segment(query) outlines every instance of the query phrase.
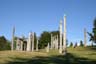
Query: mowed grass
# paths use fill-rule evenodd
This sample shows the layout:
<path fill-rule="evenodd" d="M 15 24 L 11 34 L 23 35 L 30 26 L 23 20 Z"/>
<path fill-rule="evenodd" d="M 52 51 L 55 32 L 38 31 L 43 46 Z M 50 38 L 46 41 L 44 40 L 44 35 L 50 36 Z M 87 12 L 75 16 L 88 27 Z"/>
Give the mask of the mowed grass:
<path fill-rule="evenodd" d="M 20 60 L 20 58 L 22 59 L 26 59 L 24 61 L 26 61 L 34 57 L 38 56 L 42 56 L 43 57 L 47 56 L 47 53 L 36 52 L 32 52 L 18 51 L 0 51 L 0 64 L 5 64 L 9 62 L 14 62 L 14 61 L 18 62 L 22 62 L 22 60 Z"/>
<path fill-rule="evenodd" d="M 55 50 L 49 50 L 51 51 L 47 53 L 45 49 L 43 49 L 38 52 L 32 52 L 18 51 L 0 51 L 0 64 L 96 64 L 96 48 L 94 47 L 85 47 L 87 48 L 83 47 L 78 47 L 74 48 L 70 47 L 68 48 L 67 49 L 67 55 L 64 56 L 63 54 L 59 54 L 59 51 L 54 49 Z"/>
<path fill-rule="evenodd" d="M 75 48 L 68 48 L 68 52 L 74 55 L 75 56 L 82 58 L 92 59 L 92 60 L 96 61 L 96 47 L 79 47 Z"/>

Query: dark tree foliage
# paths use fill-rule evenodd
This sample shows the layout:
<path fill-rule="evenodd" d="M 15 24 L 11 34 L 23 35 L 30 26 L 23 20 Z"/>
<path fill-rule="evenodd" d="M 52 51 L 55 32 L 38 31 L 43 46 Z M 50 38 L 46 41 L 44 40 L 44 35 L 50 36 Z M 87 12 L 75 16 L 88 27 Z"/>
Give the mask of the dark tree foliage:
<path fill-rule="evenodd" d="M 7 50 L 11 50 L 11 44 L 10 43 L 12 42 L 8 41 L 7 40 L 6 49 Z"/>
<path fill-rule="evenodd" d="M 59 31 L 52 31 L 51 33 L 53 36 L 58 35 L 59 35 Z"/>
<path fill-rule="evenodd" d="M 92 33 L 87 32 L 90 37 L 90 41 L 94 41 L 92 42 L 96 43 L 96 17 L 93 24 L 93 26 Z"/>
<path fill-rule="evenodd" d="M 58 42 L 61 41 L 59 40 L 60 37 L 59 35 L 59 31 L 53 31 L 51 32 L 52 36 L 58 35 Z M 62 37 L 62 42 L 63 42 L 63 37 Z M 58 43 L 59 46 L 59 43 Z M 63 36 L 63 35 L 62 35 Z"/>
<path fill-rule="evenodd" d="M 52 32 L 44 31 L 40 36 L 39 38 L 39 48 L 45 48 L 47 46 L 48 43 L 51 44 L 51 34 L 52 34 L 52 36 L 55 36 L 58 35 L 58 42 L 59 42 L 59 38 L 61 37 L 59 36 L 59 31 L 52 31 Z M 66 40 L 67 43 L 66 45 L 68 45 L 68 40 Z M 62 37 L 62 42 L 63 42 L 63 37 Z M 62 36 L 63 36 L 63 35 Z M 59 45 L 59 44 L 58 45 Z"/>
<path fill-rule="evenodd" d="M 48 42 L 49 44 L 51 40 L 51 36 L 50 32 L 45 31 L 41 34 L 39 42 L 39 48 L 43 48 L 47 46 Z"/>
<path fill-rule="evenodd" d="M 73 45 L 72 41 L 70 44 L 70 47 L 74 46 Z"/>
<path fill-rule="evenodd" d="M 7 50 L 11 49 L 10 44 L 10 42 L 6 40 L 7 39 L 3 36 L 1 36 L 0 39 L 0 50 Z"/>
<path fill-rule="evenodd" d="M 45 48 L 49 42 L 50 45 L 51 43 L 51 33 L 52 35 L 53 36 L 59 35 L 59 31 L 51 31 L 53 32 L 44 31 L 41 35 L 39 39 L 39 48 Z M 58 37 L 59 39 L 59 36 Z"/>
<path fill-rule="evenodd" d="M 80 46 L 84 46 L 82 39 L 80 42 Z"/>

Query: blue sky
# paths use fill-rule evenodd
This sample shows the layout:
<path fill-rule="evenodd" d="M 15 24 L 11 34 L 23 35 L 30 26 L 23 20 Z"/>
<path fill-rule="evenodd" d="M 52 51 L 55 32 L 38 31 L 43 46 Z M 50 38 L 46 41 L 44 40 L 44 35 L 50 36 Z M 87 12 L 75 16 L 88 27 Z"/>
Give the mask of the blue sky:
<path fill-rule="evenodd" d="M 92 27 L 93 27 L 92 25 L 93 21 L 96 16 L 96 0 L 0 0 L 0 36 L 4 35 L 7 39 L 11 40 L 12 28 L 15 24 L 16 30 L 16 31 L 15 35 L 18 36 L 26 35 L 24 36 L 28 37 L 28 34 L 30 31 L 35 32 L 38 36 L 44 31 L 51 31 L 58 30 L 59 25 L 59 21 L 64 19 L 63 18 L 64 14 L 66 14 L 67 18 L 67 37 L 70 43 L 71 41 L 73 42 L 77 42 L 75 41 L 79 42 L 79 41 L 84 39 L 83 30 L 85 27 L 89 33 L 90 32 L 92 31 Z M 87 36 L 87 39 L 89 39 L 89 36 Z"/>

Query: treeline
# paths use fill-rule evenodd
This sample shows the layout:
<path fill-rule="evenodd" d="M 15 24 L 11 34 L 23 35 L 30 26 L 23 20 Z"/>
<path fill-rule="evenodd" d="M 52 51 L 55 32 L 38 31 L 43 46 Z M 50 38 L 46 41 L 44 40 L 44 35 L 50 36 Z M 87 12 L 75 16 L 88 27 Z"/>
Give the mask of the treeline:
<path fill-rule="evenodd" d="M 69 47 L 78 47 L 76 46 L 84 47 L 84 43 L 81 39 L 80 42 L 75 42 L 73 45 L 73 42 L 70 42 Z"/>
<path fill-rule="evenodd" d="M 52 31 L 52 32 L 44 31 L 44 32 L 42 32 L 41 36 L 39 37 L 39 48 L 45 48 L 47 46 L 48 43 L 51 44 L 51 33 L 54 36 L 58 35 L 58 39 L 60 39 L 60 37 L 59 37 L 59 31 Z M 69 47 L 77 47 L 77 46 L 81 46 L 82 47 L 84 46 L 84 42 L 81 39 L 80 42 L 73 43 L 73 42 L 68 42 L 68 39 L 66 40 L 66 46 L 69 46 Z M 63 42 L 63 37 L 62 37 L 62 42 Z M 58 40 L 58 44 L 59 44 L 59 40 Z M 78 45 L 78 44 L 80 44 Z M 63 36 L 63 35 L 62 35 Z"/>
<path fill-rule="evenodd" d="M 11 42 L 7 40 L 4 36 L 0 36 L 0 50 L 10 50 L 11 48 L 10 43 Z"/>
<path fill-rule="evenodd" d="M 34 42 L 34 46 L 36 49 L 37 38 L 39 39 L 39 46 L 38 44 L 39 49 L 42 49 L 46 47 L 48 43 L 51 44 L 51 34 L 54 36 L 58 35 L 58 40 L 59 38 L 59 31 L 54 31 L 50 32 L 46 31 L 43 31 L 40 36 L 41 37 L 37 37 L 36 35 L 36 34 L 35 32 L 34 38 L 35 38 Z M 0 39 L 0 50 L 11 50 L 11 42 L 7 40 L 4 36 L 1 36 Z M 78 46 L 78 45 L 77 41 L 73 46 L 73 42 L 70 42 L 69 44 L 68 40 L 69 39 L 66 40 L 67 44 L 65 44 L 70 46 L 68 47 L 74 47 Z M 14 41 L 15 39 L 14 44 L 14 51 L 16 48 L 16 42 L 17 38 L 15 36 Z M 82 39 L 79 43 L 80 43 L 79 46 L 84 46 Z M 25 39 L 25 37 L 22 38 Z M 63 38 L 61 39 L 63 40 Z M 57 41 L 59 42 L 59 40 Z M 63 35 L 62 34 L 62 36 L 63 36 Z M 62 42 L 63 42 L 64 41 L 62 41 Z M 58 43 L 58 44 L 59 44 L 60 43 Z"/>
<path fill-rule="evenodd" d="M 59 31 L 54 31 L 50 32 L 46 31 L 43 31 L 41 35 L 40 36 L 40 37 L 35 36 L 37 35 L 36 34 L 35 32 L 34 38 L 35 38 L 34 42 L 34 46 L 36 49 L 37 38 L 40 40 L 39 41 L 39 46 L 38 44 L 39 49 L 44 48 L 46 47 L 48 43 L 51 43 L 51 34 L 54 36 L 58 34 L 59 36 Z M 0 36 L 0 50 L 11 50 L 11 42 L 4 37 L 5 36 Z M 14 51 L 16 48 L 16 43 L 17 37 L 15 37 L 14 40 Z M 25 39 L 25 38 L 26 37 L 22 38 Z"/>
<path fill-rule="evenodd" d="M 59 31 L 53 31 L 51 32 L 46 31 L 42 32 L 41 36 L 39 38 L 39 48 L 45 48 L 49 42 L 50 45 L 51 43 L 51 33 L 53 36 L 58 35 L 59 35 Z M 58 37 L 59 39 L 59 36 Z"/>

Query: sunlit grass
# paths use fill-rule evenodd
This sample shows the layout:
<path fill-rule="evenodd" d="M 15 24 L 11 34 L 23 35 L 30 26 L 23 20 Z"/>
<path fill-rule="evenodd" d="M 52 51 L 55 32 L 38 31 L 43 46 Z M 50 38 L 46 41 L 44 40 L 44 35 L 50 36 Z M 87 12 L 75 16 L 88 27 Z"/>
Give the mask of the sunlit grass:
<path fill-rule="evenodd" d="M 30 59 L 36 56 L 44 56 L 42 57 L 47 56 L 47 53 L 37 52 L 31 52 L 19 51 L 0 51 L 0 64 L 2 63 L 6 63 L 10 61 L 17 61 L 12 58 L 17 58 Z"/>
<path fill-rule="evenodd" d="M 91 49 L 89 48 L 91 47 L 80 47 L 74 48 L 70 47 L 69 49 L 68 47 L 68 52 L 74 55 L 74 56 L 86 58 L 94 60 L 96 60 L 96 48 L 95 50 Z"/>
<path fill-rule="evenodd" d="M 34 59 L 34 57 L 39 57 L 37 56 L 42 57 L 47 57 L 58 56 L 62 54 L 59 54 L 59 51 L 54 49 L 55 50 L 49 50 L 51 51 L 47 53 L 45 49 L 43 49 L 38 52 L 32 52 L 18 51 L 0 51 L 0 64 L 1 64 L 5 63 L 3 64 L 10 62 L 15 62 L 13 61 L 22 62 L 20 61 L 25 62 L 31 59 Z M 91 47 L 85 47 L 87 48 L 83 47 L 78 47 L 74 48 L 70 47 L 68 49 L 67 47 L 67 52 L 73 55 L 75 56 L 73 57 L 79 57 L 77 58 L 81 57 L 79 58 L 85 58 L 90 59 L 96 61 L 96 50 L 89 48 Z M 58 61 L 58 59 L 55 60 Z M 13 59 L 16 58 L 18 59 Z M 19 60 L 22 59 L 24 60 Z M 65 59 L 64 57 L 63 59 Z M 50 61 L 50 60 L 49 59 L 49 61 Z"/>

